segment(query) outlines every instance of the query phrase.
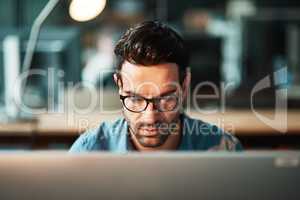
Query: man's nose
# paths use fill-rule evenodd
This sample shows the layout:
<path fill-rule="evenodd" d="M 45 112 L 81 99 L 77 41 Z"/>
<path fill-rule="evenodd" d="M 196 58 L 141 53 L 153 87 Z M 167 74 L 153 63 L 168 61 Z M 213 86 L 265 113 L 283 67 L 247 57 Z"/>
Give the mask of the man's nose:
<path fill-rule="evenodd" d="M 155 123 L 155 122 L 157 118 L 158 112 L 153 102 L 149 102 L 149 103 L 146 109 L 143 113 L 144 117 L 147 121 L 149 123 Z"/>

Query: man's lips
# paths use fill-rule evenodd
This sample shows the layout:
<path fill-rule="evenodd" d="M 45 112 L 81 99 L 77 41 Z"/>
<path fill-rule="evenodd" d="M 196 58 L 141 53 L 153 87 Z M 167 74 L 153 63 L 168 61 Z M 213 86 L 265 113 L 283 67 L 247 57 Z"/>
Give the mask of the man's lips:
<path fill-rule="evenodd" d="M 159 129 L 157 128 L 143 128 L 141 129 L 140 130 L 140 135 L 148 137 L 153 137 L 158 135 L 159 133 Z"/>

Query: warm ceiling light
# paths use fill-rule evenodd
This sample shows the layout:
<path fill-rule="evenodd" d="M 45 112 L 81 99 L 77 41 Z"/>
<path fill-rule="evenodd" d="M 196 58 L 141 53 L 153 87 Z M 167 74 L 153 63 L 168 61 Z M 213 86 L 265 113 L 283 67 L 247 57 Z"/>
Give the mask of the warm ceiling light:
<path fill-rule="evenodd" d="M 70 4 L 69 11 L 70 15 L 74 20 L 79 21 L 81 22 L 90 20 L 96 17 L 102 12 L 105 7 L 106 3 L 106 0 L 73 0 Z"/>

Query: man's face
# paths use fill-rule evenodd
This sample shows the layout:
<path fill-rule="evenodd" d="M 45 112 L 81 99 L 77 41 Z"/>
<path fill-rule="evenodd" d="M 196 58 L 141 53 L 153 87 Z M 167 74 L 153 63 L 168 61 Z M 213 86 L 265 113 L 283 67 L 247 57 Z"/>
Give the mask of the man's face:
<path fill-rule="evenodd" d="M 179 79 L 178 66 L 174 63 L 167 63 L 150 66 L 135 65 L 125 61 L 121 70 L 121 75 L 122 85 L 119 81 L 119 93 L 124 96 L 132 96 L 137 98 L 136 102 L 139 102 L 141 98 L 151 99 L 155 98 L 159 99 L 163 98 L 161 106 L 165 102 L 174 102 L 174 97 L 178 97 L 178 103 L 174 110 L 166 111 L 165 112 L 159 111 L 159 105 L 154 105 L 155 103 L 151 102 L 147 105 L 146 109 L 141 112 L 134 112 L 130 111 L 123 106 L 123 112 L 131 130 L 130 131 L 133 138 L 143 147 L 148 147 L 152 148 L 159 147 L 166 143 L 170 137 L 169 136 L 178 129 L 179 115 L 179 110 L 183 97 L 180 85 L 179 84 Z M 175 104 L 169 104 L 169 109 Z"/>

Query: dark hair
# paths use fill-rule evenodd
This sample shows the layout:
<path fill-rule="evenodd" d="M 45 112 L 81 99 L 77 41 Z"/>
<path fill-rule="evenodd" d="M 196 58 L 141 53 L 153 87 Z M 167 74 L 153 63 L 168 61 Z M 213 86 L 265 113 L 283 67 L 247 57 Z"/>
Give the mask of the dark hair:
<path fill-rule="evenodd" d="M 179 68 L 180 81 L 184 78 L 186 69 L 189 64 L 189 54 L 184 44 L 182 37 L 175 31 L 171 28 L 165 25 L 158 21 L 146 21 L 135 26 L 127 30 L 125 33 L 117 43 L 115 47 L 114 52 L 117 58 L 117 69 L 120 70 L 125 60 L 133 64 L 138 64 L 146 66 L 164 63 L 176 63 Z"/>

